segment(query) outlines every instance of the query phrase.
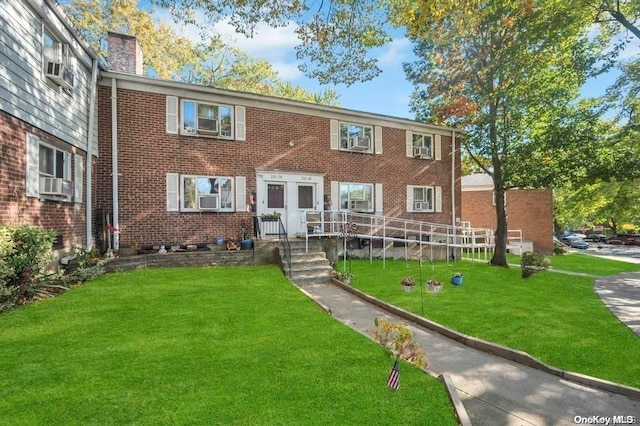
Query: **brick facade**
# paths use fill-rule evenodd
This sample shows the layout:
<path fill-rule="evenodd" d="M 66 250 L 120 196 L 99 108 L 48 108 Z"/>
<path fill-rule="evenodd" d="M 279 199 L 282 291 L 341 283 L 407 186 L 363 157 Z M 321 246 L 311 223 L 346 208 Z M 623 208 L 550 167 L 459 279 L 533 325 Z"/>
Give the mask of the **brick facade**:
<path fill-rule="evenodd" d="M 523 240 L 532 241 L 535 251 L 543 253 L 550 253 L 553 249 L 553 199 L 551 190 L 535 189 L 509 189 L 506 194 L 507 225 L 509 230 L 522 230 Z M 462 220 L 470 222 L 472 227 L 495 229 L 497 222 L 492 190 L 480 190 L 476 191 L 462 191 Z"/>
<path fill-rule="evenodd" d="M 76 244 L 84 245 L 86 241 L 86 199 L 80 204 L 69 202 L 58 201 L 26 196 L 25 164 L 26 160 L 26 134 L 30 133 L 35 135 L 48 144 L 73 154 L 80 154 L 83 158 L 83 164 L 86 164 L 86 153 L 0 110 L 0 139 L 2 150 L 0 158 L 0 223 L 12 225 L 28 225 L 57 230 L 60 239 L 56 248 L 69 247 Z"/>
<path fill-rule="evenodd" d="M 324 174 L 324 195 L 331 195 L 330 181 L 374 183 L 383 183 L 384 215 L 447 224 L 452 223 L 451 164 L 451 137 L 442 136 L 442 161 L 424 160 L 406 157 L 406 131 L 402 127 L 382 127 L 383 151 L 381 155 L 330 150 L 330 119 L 303 112 L 299 113 L 251 106 L 246 107 L 246 141 L 191 137 L 166 133 L 166 97 L 159 89 L 145 91 L 117 88 L 118 117 L 119 227 L 121 244 L 153 244 L 213 242 L 216 237 L 239 238 L 243 222 L 249 234 L 253 231 L 251 213 L 169 212 L 166 208 L 166 173 L 246 177 L 247 192 L 256 191 L 256 170 L 265 169 Z M 111 143 L 111 87 L 101 86 L 99 90 L 99 149 L 101 154 L 97 166 L 97 208 L 110 212 L 112 208 Z M 406 185 L 437 185 L 442 187 L 442 213 L 406 213 Z M 457 145 L 456 150 L 456 205 L 459 218 L 460 171 Z"/>

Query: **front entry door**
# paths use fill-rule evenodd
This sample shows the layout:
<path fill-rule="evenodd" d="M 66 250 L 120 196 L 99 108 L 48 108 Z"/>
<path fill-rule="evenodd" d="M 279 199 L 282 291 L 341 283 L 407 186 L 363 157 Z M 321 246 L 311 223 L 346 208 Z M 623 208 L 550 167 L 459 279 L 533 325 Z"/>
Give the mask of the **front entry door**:
<path fill-rule="evenodd" d="M 287 221 L 286 188 L 286 182 L 266 182 L 266 192 L 267 196 L 266 201 L 266 214 L 280 213 L 282 222 L 286 225 Z"/>
<path fill-rule="evenodd" d="M 317 210 L 316 199 L 316 183 L 297 183 L 297 189 L 296 193 L 297 197 L 297 216 L 295 233 L 303 233 L 307 230 L 304 229 L 305 225 L 306 215 L 307 212 Z"/>

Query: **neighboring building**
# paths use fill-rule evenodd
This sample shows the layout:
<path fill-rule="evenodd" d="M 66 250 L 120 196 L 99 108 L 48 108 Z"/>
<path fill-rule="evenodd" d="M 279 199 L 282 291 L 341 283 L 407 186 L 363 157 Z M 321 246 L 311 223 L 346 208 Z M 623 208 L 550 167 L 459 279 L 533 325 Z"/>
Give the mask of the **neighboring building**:
<path fill-rule="evenodd" d="M 505 198 L 508 230 L 521 231 L 523 241 L 532 241 L 534 251 L 549 253 L 553 251 L 553 198 L 551 189 L 523 189 L 516 188 L 507 190 Z M 462 177 L 462 221 L 467 222 L 474 228 L 489 228 L 495 230 L 497 225 L 493 179 L 488 174 L 474 174 Z"/>
<path fill-rule="evenodd" d="M 53 0 L 16 0 L 0 2 L 0 127 L 2 153 L 0 157 L 0 223 L 23 225 L 28 224 L 58 230 L 58 237 L 55 248 L 69 247 L 76 244 L 90 245 L 92 232 L 90 228 L 91 206 L 91 161 L 87 161 L 89 150 L 94 157 L 98 154 L 94 131 L 97 127 L 90 113 L 95 96 L 98 57 L 77 35 L 71 24 L 58 5 Z"/>
<path fill-rule="evenodd" d="M 110 70 L 101 74 L 98 95 L 100 116 L 97 209 L 109 213 L 118 232 L 116 244 L 162 244 L 214 242 L 217 237 L 238 238 L 243 227 L 251 235 L 254 214 L 279 212 L 290 236 L 304 231 L 304 212 L 328 209 L 357 211 L 451 225 L 460 214 L 460 175 L 459 146 L 452 129 L 428 125 L 408 120 L 264 96 L 150 78 L 135 74 L 140 52 L 133 37 L 110 34 Z"/>

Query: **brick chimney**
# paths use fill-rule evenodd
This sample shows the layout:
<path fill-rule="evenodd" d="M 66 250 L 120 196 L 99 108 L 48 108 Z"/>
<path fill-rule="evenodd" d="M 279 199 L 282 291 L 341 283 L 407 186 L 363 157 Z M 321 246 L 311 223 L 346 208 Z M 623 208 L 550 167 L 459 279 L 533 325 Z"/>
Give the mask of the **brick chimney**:
<path fill-rule="evenodd" d="M 143 59 L 142 50 L 135 36 L 131 36 L 113 32 L 108 32 L 108 67 L 110 71 L 120 72 L 143 75 Z"/>

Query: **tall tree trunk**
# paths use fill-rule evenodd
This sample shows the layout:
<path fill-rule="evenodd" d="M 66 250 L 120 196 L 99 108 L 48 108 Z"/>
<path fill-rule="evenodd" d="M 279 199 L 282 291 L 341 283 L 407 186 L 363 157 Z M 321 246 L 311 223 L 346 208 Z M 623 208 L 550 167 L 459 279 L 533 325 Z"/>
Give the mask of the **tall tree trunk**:
<path fill-rule="evenodd" d="M 508 267 L 506 256 L 507 236 L 507 224 L 506 211 L 504 203 L 505 196 L 504 198 L 505 191 L 501 184 L 497 182 L 494 182 L 494 188 L 495 194 L 497 226 L 495 236 L 495 243 L 494 254 L 489 264 L 496 266 Z"/>

